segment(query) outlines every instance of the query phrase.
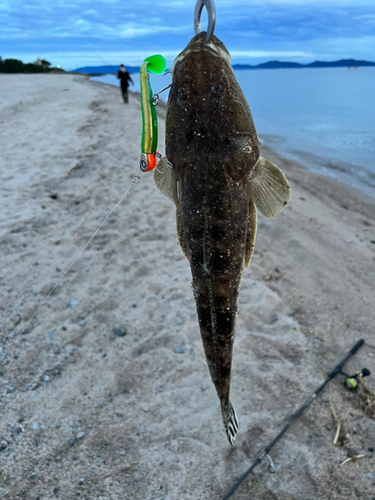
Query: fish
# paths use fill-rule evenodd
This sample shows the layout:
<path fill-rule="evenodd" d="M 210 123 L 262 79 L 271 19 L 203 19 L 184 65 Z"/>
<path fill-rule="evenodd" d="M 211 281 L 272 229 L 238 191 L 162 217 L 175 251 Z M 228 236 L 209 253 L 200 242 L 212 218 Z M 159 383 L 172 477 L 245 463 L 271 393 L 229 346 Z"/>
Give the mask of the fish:
<path fill-rule="evenodd" d="M 193 288 L 201 337 L 210 375 L 220 401 L 223 422 L 229 442 L 233 447 L 238 430 L 238 419 L 230 398 L 231 370 L 241 276 L 243 269 L 249 265 L 254 248 L 257 224 L 257 211 L 267 218 L 274 218 L 289 202 L 291 189 L 285 176 L 278 167 L 260 155 L 260 144 L 248 103 L 233 73 L 230 54 L 223 43 L 214 34 L 209 43 L 205 43 L 205 31 L 194 36 L 183 51 L 176 57 L 172 69 L 172 83 L 167 104 L 166 123 L 166 155 L 159 162 L 153 174 L 156 187 L 175 204 L 178 240 L 191 268 Z"/>

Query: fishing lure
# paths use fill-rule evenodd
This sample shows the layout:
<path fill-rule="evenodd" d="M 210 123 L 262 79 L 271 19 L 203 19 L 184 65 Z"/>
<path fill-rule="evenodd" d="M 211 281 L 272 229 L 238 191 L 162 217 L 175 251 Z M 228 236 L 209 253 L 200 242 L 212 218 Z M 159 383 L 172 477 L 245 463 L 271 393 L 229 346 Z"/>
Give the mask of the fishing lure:
<path fill-rule="evenodd" d="M 166 69 L 166 61 L 164 57 L 160 55 L 154 55 L 145 59 L 141 67 L 140 74 L 141 105 L 142 113 L 142 129 L 141 152 L 140 167 L 142 172 L 146 172 L 150 171 L 156 166 L 157 158 L 157 149 L 158 135 L 157 116 L 148 72 L 159 74 L 164 73 Z"/>

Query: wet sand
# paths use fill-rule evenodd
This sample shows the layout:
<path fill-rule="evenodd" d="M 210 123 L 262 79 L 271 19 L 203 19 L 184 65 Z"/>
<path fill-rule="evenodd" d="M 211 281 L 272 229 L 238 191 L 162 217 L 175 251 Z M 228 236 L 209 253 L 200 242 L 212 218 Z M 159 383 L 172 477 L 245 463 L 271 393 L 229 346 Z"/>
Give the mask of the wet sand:
<path fill-rule="evenodd" d="M 144 174 L 30 325 L 28 319 L 134 178 L 138 168 L 141 126 L 139 96 L 131 93 L 128 107 L 122 103 L 120 90 L 73 75 L 0 75 L 0 313 L 0 499 L 73 499 L 154 500 L 221 499 L 288 420 L 360 338 L 375 346 L 375 242 L 375 200 L 334 180 L 311 173 L 300 164 L 280 157 L 265 146 L 261 153 L 285 171 L 293 190 L 290 204 L 274 221 L 258 216 L 258 230 L 253 261 L 243 274 L 233 366 L 232 398 L 241 424 L 235 447 L 230 449 L 221 420 L 219 403 L 206 367 L 196 316 L 189 266 L 177 242 L 174 206 L 156 190 L 151 174 Z M 258 500 L 373 499 L 375 492 L 375 436 L 375 422 L 363 413 L 358 397 L 344 389 L 340 375 L 323 392 L 270 453 L 277 471 L 273 475 L 263 461 L 232 496 L 233 500 L 253 498 Z M 330 404 L 344 424 L 348 447 L 366 457 L 341 465 L 348 455 L 347 448 L 332 445 L 336 429 Z M 344 368 L 349 374 L 366 367 L 375 373 L 375 350 L 365 345 Z M 160 108 L 160 152 L 164 152 L 164 108 Z M 367 382 L 375 389 L 373 376 Z"/>

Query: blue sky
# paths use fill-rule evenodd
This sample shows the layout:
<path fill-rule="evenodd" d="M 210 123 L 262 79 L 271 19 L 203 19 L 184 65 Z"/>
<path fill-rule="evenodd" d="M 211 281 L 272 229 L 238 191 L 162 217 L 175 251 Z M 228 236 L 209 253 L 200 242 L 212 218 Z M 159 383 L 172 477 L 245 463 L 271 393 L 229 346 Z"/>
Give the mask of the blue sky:
<path fill-rule="evenodd" d="M 68 70 L 87 65 L 120 64 L 140 65 L 144 58 L 154 53 L 164 54 L 170 66 L 175 56 L 186 46 L 193 34 L 193 16 L 195 0 L 177 1 L 166 0 L 0 0 L 0 55 L 4 58 L 16 58 L 32 63 L 38 56 Z M 233 63 L 246 63 L 255 64 L 274 59 L 307 63 L 316 60 L 334 60 L 346 58 L 365 59 L 375 61 L 375 4 L 373 0 L 216 0 L 217 19 L 215 33 L 225 44 L 231 53 Z M 202 29 L 207 25 L 206 16 L 202 15 Z"/>

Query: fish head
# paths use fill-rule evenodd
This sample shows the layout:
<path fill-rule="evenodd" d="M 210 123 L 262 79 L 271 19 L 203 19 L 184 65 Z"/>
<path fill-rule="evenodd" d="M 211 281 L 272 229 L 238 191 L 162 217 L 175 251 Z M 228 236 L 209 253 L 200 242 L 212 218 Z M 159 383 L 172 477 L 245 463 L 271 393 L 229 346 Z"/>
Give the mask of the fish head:
<path fill-rule="evenodd" d="M 207 162 L 224 164 L 228 166 L 229 172 L 235 180 L 245 179 L 260 156 L 260 146 L 248 103 L 233 73 L 230 54 L 222 42 L 213 34 L 210 44 L 205 43 L 205 33 L 201 32 L 192 39 L 184 50 L 177 56 L 172 69 L 172 86 L 169 94 L 166 127 L 167 157 L 176 169 L 178 176 L 183 175 L 186 165 Z"/>

